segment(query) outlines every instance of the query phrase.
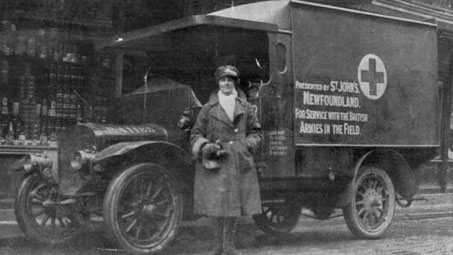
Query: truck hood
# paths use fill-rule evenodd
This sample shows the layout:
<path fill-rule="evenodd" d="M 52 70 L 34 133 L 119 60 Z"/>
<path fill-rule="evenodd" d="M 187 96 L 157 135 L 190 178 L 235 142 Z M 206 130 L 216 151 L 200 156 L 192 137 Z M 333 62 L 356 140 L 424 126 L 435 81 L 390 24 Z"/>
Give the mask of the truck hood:
<path fill-rule="evenodd" d="M 132 125 L 101 124 L 91 123 L 80 125 L 86 128 L 88 132 L 92 132 L 97 144 L 100 148 L 96 149 L 101 149 L 106 147 L 113 143 L 125 141 L 130 141 L 159 140 L 168 140 L 167 130 L 161 126 L 154 124 Z"/>
<path fill-rule="evenodd" d="M 74 153 L 79 150 L 85 150 L 100 151 L 113 144 L 123 142 L 146 141 L 167 141 L 168 137 L 166 129 L 156 124 L 130 125 L 104 124 L 90 123 L 76 125 L 65 130 L 59 138 L 59 168 L 63 171 L 70 168 L 70 161 Z"/>

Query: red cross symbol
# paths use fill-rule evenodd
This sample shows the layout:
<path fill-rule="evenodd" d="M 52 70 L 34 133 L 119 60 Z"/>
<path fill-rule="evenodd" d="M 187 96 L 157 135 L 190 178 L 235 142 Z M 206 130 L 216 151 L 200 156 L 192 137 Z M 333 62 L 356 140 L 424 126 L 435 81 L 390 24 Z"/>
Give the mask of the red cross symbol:
<path fill-rule="evenodd" d="M 378 72 L 376 68 L 376 59 L 370 57 L 369 62 L 369 70 L 361 70 L 361 75 L 363 83 L 364 82 L 368 82 L 369 84 L 369 91 L 370 95 L 377 96 L 377 84 L 380 83 L 384 83 L 384 73 L 382 72 Z"/>
<path fill-rule="evenodd" d="M 362 92 L 366 97 L 370 99 L 375 100 L 379 99 L 384 93 L 386 89 L 387 85 L 387 79 L 386 70 L 383 61 L 377 56 L 373 54 L 368 54 L 362 58 L 358 68 L 358 79 L 360 87 Z"/>

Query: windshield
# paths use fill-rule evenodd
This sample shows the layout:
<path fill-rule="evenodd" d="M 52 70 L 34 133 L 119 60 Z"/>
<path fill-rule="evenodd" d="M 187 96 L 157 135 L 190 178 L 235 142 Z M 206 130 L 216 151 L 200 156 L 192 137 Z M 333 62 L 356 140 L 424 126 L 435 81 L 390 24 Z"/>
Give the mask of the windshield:
<path fill-rule="evenodd" d="M 233 28 L 227 28 L 199 26 L 175 31 L 152 41 L 156 45 L 152 50 L 142 54 L 125 54 L 123 63 L 122 88 L 123 97 L 145 92 L 144 77 L 147 72 L 147 92 L 157 92 L 183 86 L 190 86 L 201 103 L 206 103 L 210 95 L 217 87 L 214 77 L 214 72 L 217 66 L 229 64 L 237 66 L 241 73 L 239 88 L 247 93 L 251 87 L 251 83 L 267 82 L 269 78 L 269 59 L 268 38 L 266 33 L 261 31 L 255 31 Z"/>
<path fill-rule="evenodd" d="M 266 32 L 223 27 L 199 26 L 177 30 L 147 39 L 147 43 L 153 45 L 149 51 L 145 52 L 136 51 L 124 53 L 122 66 L 121 87 L 122 97 L 114 100 L 108 115 L 108 122 L 119 124 L 138 124 L 153 123 L 173 128 L 178 121 L 183 112 L 189 110 L 193 118 L 197 111 L 193 109 L 199 108 L 208 101 L 210 94 L 218 89 L 214 76 L 215 69 L 221 65 L 236 65 L 240 71 L 240 80 L 236 87 L 241 90 L 250 98 L 256 98 L 259 88 L 254 85 L 269 81 L 269 41 Z"/>

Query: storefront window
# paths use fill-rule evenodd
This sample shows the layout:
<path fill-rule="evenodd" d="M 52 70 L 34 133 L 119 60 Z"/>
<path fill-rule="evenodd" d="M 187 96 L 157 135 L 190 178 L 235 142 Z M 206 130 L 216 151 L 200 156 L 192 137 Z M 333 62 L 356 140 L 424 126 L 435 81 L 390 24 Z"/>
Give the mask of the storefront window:
<path fill-rule="evenodd" d="M 87 81 L 89 60 L 89 51 L 90 45 L 84 42 L 79 33 L 56 28 L 27 28 L 3 21 L 3 29 L 0 33 L 0 88 L 1 110 L 1 143 L 13 145 L 46 145 L 56 141 L 58 133 L 67 127 L 76 123 L 77 119 L 83 118 L 86 104 L 84 99 L 91 95 L 90 88 Z"/>

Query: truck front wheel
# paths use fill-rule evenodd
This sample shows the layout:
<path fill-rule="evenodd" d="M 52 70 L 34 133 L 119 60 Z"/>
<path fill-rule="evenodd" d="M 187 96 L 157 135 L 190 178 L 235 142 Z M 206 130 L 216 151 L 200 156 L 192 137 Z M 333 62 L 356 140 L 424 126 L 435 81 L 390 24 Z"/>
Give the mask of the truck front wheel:
<path fill-rule="evenodd" d="M 18 187 L 16 193 L 14 209 L 16 218 L 19 226 L 26 236 L 34 241 L 53 245 L 66 243 L 72 240 L 86 230 L 83 224 L 83 219 L 76 208 L 75 204 L 71 203 L 65 203 L 71 199 L 58 193 L 58 185 L 36 176 L 32 175 L 25 178 Z"/>
<path fill-rule="evenodd" d="M 103 211 L 104 215 L 104 220 L 108 235 L 113 238 L 127 251 L 134 254 L 148 254 L 158 252 L 165 248 L 175 236 L 182 218 L 183 208 L 183 203 L 181 195 L 178 189 L 177 182 L 170 173 L 160 165 L 147 163 L 136 165 L 128 168 L 117 175 L 110 183 L 104 199 Z"/>
<path fill-rule="evenodd" d="M 395 206 L 395 193 L 393 184 L 388 174 L 381 169 L 371 166 L 367 166 L 360 171 L 355 181 L 352 185 L 352 189 L 350 201 L 347 206 L 343 208 L 344 216 L 348 227 L 353 234 L 360 238 L 371 239 L 375 239 L 381 237 L 390 225 L 393 218 Z"/>

